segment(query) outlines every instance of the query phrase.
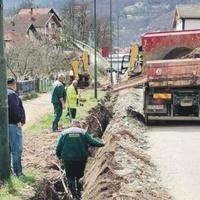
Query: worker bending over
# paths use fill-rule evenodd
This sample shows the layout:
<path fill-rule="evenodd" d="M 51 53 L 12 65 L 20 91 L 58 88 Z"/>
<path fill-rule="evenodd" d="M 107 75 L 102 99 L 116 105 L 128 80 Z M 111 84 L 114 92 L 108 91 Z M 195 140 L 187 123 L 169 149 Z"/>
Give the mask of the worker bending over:
<path fill-rule="evenodd" d="M 73 198 L 75 198 L 79 199 L 82 186 L 79 182 L 79 179 L 84 176 L 84 171 L 88 156 L 89 152 L 88 151 L 88 145 L 99 147 L 100 147 L 104 146 L 104 142 L 100 140 L 98 140 L 94 138 L 85 130 L 81 128 L 81 125 L 79 121 L 75 120 L 73 120 L 70 128 L 65 129 L 62 133 L 60 137 L 57 145 L 56 152 L 57 157 L 63 161 L 69 188 L 73 196 Z"/>

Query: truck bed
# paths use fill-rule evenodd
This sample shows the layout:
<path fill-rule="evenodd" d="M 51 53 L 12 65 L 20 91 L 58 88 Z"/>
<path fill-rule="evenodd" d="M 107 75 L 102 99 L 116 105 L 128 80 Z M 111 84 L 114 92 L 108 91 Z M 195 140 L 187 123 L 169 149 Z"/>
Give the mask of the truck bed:
<path fill-rule="evenodd" d="M 147 61 L 145 64 L 146 71 L 147 77 L 147 81 L 150 87 L 189 87 L 200 86 L 200 59 L 196 58 L 192 59 L 181 59 L 165 60 L 161 60 Z"/>

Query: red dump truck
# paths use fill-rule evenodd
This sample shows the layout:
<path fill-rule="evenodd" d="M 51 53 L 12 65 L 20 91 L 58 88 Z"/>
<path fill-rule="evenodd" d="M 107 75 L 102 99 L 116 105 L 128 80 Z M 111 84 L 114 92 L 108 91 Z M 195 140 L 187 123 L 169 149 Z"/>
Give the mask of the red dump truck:
<path fill-rule="evenodd" d="M 190 54 L 195 48 L 200 47 L 200 30 L 192 30 L 188 31 L 181 31 L 163 32 L 147 33 L 142 36 L 143 64 L 143 68 L 147 77 L 147 82 L 145 83 L 144 96 L 144 110 L 145 118 L 147 123 L 153 120 L 200 120 L 200 58 L 190 58 L 188 59 L 186 55 Z"/>

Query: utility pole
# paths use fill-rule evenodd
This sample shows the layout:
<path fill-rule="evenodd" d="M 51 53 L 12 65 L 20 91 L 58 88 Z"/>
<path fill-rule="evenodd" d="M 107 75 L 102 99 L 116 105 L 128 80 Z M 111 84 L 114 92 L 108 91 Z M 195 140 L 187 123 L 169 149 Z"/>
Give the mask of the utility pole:
<path fill-rule="evenodd" d="M 4 35 L 3 28 L 3 0 L 0 0 L 0 181 L 4 181 L 10 177 L 10 158 L 9 154 L 8 125 L 8 116 L 7 97 L 7 85 L 6 68 L 4 54 L 4 40 L 3 33 Z"/>
<path fill-rule="evenodd" d="M 118 15 L 117 20 L 117 40 L 118 54 L 118 64 L 117 77 L 119 80 L 119 63 L 120 65 L 119 60 L 119 50 L 120 52 L 119 48 L 120 50 L 119 39 L 119 23 L 120 15 Z"/>
<path fill-rule="evenodd" d="M 94 44 L 94 96 L 97 100 L 97 36 L 96 25 L 97 27 L 96 23 L 97 25 L 96 20 L 96 0 L 94 0 L 94 41 L 95 39 Z"/>
<path fill-rule="evenodd" d="M 111 75 L 110 76 L 111 80 L 111 84 L 113 84 L 112 69 L 113 69 L 112 62 L 112 0 L 110 0 L 110 67 Z"/>

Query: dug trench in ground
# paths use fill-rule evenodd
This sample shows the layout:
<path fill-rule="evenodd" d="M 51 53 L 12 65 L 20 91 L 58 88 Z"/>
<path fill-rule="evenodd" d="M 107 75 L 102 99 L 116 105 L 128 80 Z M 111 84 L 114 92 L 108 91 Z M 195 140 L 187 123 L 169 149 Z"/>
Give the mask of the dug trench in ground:
<path fill-rule="evenodd" d="M 31 193 L 26 195 L 23 199 L 39 200 L 37 199 L 44 200 L 70 199 L 70 194 L 65 194 L 65 191 L 61 181 L 61 175 L 58 169 L 59 167 L 59 162 L 55 155 L 55 149 L 56 141 L 59 136 L 57 133 L 52 133 L 48 130 L 44 130 L 43 133 L 30 136 L 25 143 L 23 159 L 23 163 L 24 169 L 37 169 L 42 177 L 36 187 L 32 189 Z M 101 137 L 109 122 L 112 115 L 112 107 L 109 102 L 109 97 L 105 97 L 105 99 L 100 101 L 97 106 L 89 111 L 89 115 L 86 120 L 86 122 L 82 121 L 84 126 L 89 131 Z M 91 156 L 96 152 L 91 151 Z"/>
<path fill-rule="evenodd" d="M 84 189 L 81 196 L 83 200 L 123 199 L 154 200 L 159 199 L 167 200 L 171 198 L 160 185 L 156 173 L 156 168 L 151 162 L 149 157 L 145 152 L 148 147 L 144 133 L 146 128 L 142 121 L 142 97 L 142 91 L 130 89 L 119 92 L 119 95 L 115 95 L 99 103 L 96 107 L 92 109 L 84 124 L 85 128 L 92 133 L 103 138 L 106 144 L 105 147 L 98 149 L 92 149 L 91 154 L 86 167 L 85 175 L 83 180 L 84 184 Z M 56 165 L 57 161 L 53 147 L 58 135 L 47 132 L 40 135 L 35 135 L 30 138 L 25 148 L 24 163 L 25 167 L 39 169 L 45 179 L 38 185 L 38 189 L 35 193 L 34 197 L 28 199 L 34 200 L 39 199 L 43 200 L 70 199 L 68 195 L 64 195 L 64 189 L 60 180 L 60 174 Z"/>
<path fill-rule="evenodd" d="M 113 116 L 103 135 L 103 138 L 106 144 L 105 147 L 96 150 L 94 156 L 88 160 L 84 177 L 84 189 L 82 193 L 82 200 L 102 200 L 104 199 L 122 200 L 167 200 L 171 199 L 170 195 L 161 187 L 159 179 L 157 175 L 156 168 L 151 162 L 150 157 L 145 153 L 148 148 L 148 145 L 146 141 L 145 132 L 146 128 L 143 122 L 142 111 L 143 106 L 142 91 L 140 90 L 129 89 L 122 91 L 116 96 L 111 97 L 110 104 L 112 107 Z"/>

